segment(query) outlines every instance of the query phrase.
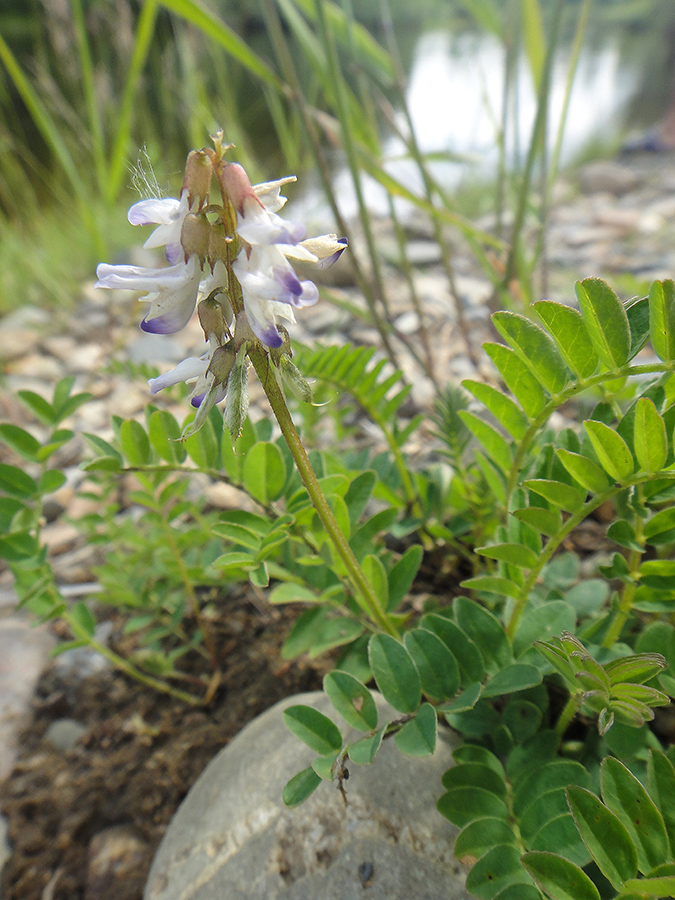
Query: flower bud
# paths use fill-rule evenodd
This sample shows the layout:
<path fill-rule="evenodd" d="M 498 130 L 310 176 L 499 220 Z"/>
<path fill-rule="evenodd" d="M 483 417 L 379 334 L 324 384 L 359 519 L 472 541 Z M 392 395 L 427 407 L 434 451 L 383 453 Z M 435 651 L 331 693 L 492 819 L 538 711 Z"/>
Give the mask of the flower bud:
<path fill-rule="evenodd" d="M 233 347 L 229 344 L 224 346 L 218 347 L 214 350 L 207 372 L 214 376 L 214 383 L 218 385 L 226 383 L 236 359 L 237 355 Z"/>
<path fill-rule="evenodd" d="M 193 150 L 188 154 L 181 193 L 187 190 L 188 194 L 188 203 L 190 210 L 196 202 L 198 211 L 208 203 L 213 172 L 213 167 L 210 157 L 202 150 Z"/>
<path fill-rule="evenodd" d="M 236 163 L 229 163 L 219 169 L 218 174 L 221 190 L 238 213 L 243 216 L 246 201 L 251 199 L 260 206 L 262 205 L 256 196 L 250 181 L 243 167 Z"/>
<path fill-rule="evenodd" d="M 202 268 L 208 254 L 211 225 L 206 217 L 202 214 L 187 213 L 182 226 L 180 241 L 183 249 L 186 262 L 192 255 L 197 254 Z"/>
<path fill-rule="evenodd" d="M 224 419 L 231 436 L 232 444 L 236 441 L 240 434 L 248 412 L 249 404 L 248 377 L 248 361 L 246 357 L 246 346 L 244 343 L 237 352 L 236 363 L 232 366 L 227 385 L 227 400 Z"/>
<path fill-rule="evenodd" d="M 221 344 L 225 343 L 225 338 L 230 338 L 229 327 L 226 314 L 226 308 L 218 297 L 218 295 L 223 293 L 220 289 L 216 289 L 198 304 L 198 316 L 207 341 L 213 336 Z"/>
<path fill-rule="evenodd" d="M 212 271 L 216 263 L 220 260 L 226 263 L 228 258 L 228 253 L 231 253 L 232 258 L 236 257 L 237 248 L 236 243 L 233 249 L 230 245 L 237 239 L 226 235 L 221 225 L 217 224 L 211 226 L 208 239 L 207 255 Z"/>

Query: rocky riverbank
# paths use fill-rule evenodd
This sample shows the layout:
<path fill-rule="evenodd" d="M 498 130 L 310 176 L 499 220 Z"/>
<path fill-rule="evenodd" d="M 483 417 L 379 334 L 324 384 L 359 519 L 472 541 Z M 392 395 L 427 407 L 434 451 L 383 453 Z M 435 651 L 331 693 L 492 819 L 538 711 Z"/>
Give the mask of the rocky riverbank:
<path fill-rule="evenodd" d="M 105 785 L 105 765 L 118 764 L 100 748 L 123 739 L 153 744 L 134 716 L 147 717 L 149 706 L 126 687 L 127 707 L 122 703 L 107 725 L 106 688 L 91 688 L 87 715 L 79 715 L 71 690 L 96 663 L 90 655 L 63 657 L 44 674 L 51 648 L 63 636 L 55 625 L 33 628 L 22 613 L 16 611 L 11 575 L 0 569 L 0 780 L 8 779 L 2 793 L 10 809 L 8 852 L 21 853 L 21 864 L 6 864 L 2 892 L 4 900 L 92 896 L 121 898 L 121 893 L 103 894 L 91 860 L 101 857 L 92 805 L 81 823 L 59 801 L 60 820 L 52 816 L 41 840 L 38 827 L 30 831 L 32 846 L 22 845 L 17 810 L 47 810 L 50 792 L 69 796 L 75 810 L 82 797 L 68 779 L 68 772 L 94 767 Z M 148 363 L 167 368 L 200 350 L 202 335 L 196 322 L 178 336 L 160 337 L 139 333 L 140 308 L 125 294 L 97 291 L 86 284 L 72 312 L 65 313 L 22 307 L 0 321 L 0 355 L 4 377 L 0 403 L 0 420 L 26 425 L 26 411 L 14 393 L 25 388 L 50 397 L 55 383 L 65 375 L 76 376 L 76 389 L 90 391 L 95 399 L 79 409 L 69 424 L 77 434 L 92 432 L 107 438 L 111 414 L 133 417 L 141 413 L 149 399 L 148 386 L 125 365 Z M 572 303 L 574 280 L 591 275 L 606 277 L 624 298 L 640 293 L 651 280 L 675 276 L 675 156 L 651 155 L 589 164 L 557 188 L 545 253 L 550 271 L 548 297 Z M 494 377 L 479 344 L 492 337 L 488 304 L 493 288 L 462 241 L 456 244 L 454 254 L 455 285 L 466 319 L 471 348 L 457 325 L 453 302 L 430 226 L 415 215 L 409 220 L 409 250 L 424 321 L 411 309 L 407 285 L 394 266 L 386 268 L 393 324 L 400 335 L 392 341 L 401 367 L 413 386 L 413 407 L 429 410 L 435 387 L 414 359 L 425 355 L 424 328 L 429 338 L 435 376 L 439 384 L 468 377 Z M 87 476 L 79 466 L 87 451 L 79 437 L 60 450 L 57 461 L 68 479 L 48 504 L 43 535 L 50 549 L 57 578 L 66 598 L 95 598 L 98 590 L 92 568 L 101 561 L 103 549 L 89 544 L 72 522 L 92 507 L 79 495 Z M 316 341 L 378 345 L 378 333 L 346 310 L 364 307 L 346 266 L 332 292 L 341 305 L 325 302 L 301 312 L 292 338 L 310 344 Z M 142 804 L 132 832 L 144 847 L 139 871 L 146 871 L 151 852 L 172 811 L 164 804 L 150 833 L 141 836 Z M 215 507 L 237 505 L 237 492 L 204 480 L 201 488 Z M 268 683 L 250 686 L 250 710 L 255 714 L 283 693 L 272 696 Z M 263 625 L 278 636 L 268 642 L 267 679 L 282 675 L 272 661 L 283 621 L 272 619 Z M 233 719 L 208 746 L 211 753 L 247 720 L 240 707 L 232 707 Z M 312 669 L 283 683 L 287 692 L 316 687 L 319 675 Z M 388 221 L 373 223 L 384 254 L 395 257 L 395 244 Z M 81 727 L 56 742 L 46 734 L 49 724 L 72 719 Z M 174 807 L 200 768 L 181 769 L 178 789 L 170 795 Z M 410 443 L 413 458 L 427 458 L 431 451 L 427 432 Z M 266 415 L 261 394 L 252 387 L 252 415 Z M 123 682 L 107 669 L 96 676 L 111 686 Z M 261 614 L 249 611 L 239 623 L 246 629 Z M 40 723 L 20 739 L 34 711 Z M 100 831 L 116 826 L 117 806 Z M 14 462 L 6 448 L 0 446 L 0 462 Z M 233 695 L 244 688 L 235 679 L 229 688 Z M 39 793 L 40 803 L 31 808 L 31 791 Z M 79 842 L 79 852 L 68 855 L 67 848 Z M 65 870 L 58 860 L 74 859 Z M 92 784 L 81 777 L 80 791 Z M 255 641 L 245 651 L 256 654 Z M 28 421 L 37 434 L 40 424 Z M 80 867 L 79 881 L 71 867 Z M 185 410 L 173 408 L 180 419 Z M 0 826 L 0 865 L 3 856 Z M 478 223 L 489 230 L 491 221 Z M 172 732 L 178 741 L 180 726 Z"/>

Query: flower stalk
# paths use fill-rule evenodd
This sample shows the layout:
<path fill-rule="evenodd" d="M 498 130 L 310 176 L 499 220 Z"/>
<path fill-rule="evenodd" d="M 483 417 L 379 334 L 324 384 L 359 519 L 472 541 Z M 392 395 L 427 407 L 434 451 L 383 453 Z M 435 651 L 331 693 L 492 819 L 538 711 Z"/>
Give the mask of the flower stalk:
<path fill-rule="evenodd" d="M 294 309 L 310 306 L 318 301 L 318 289 L 312 280 L 301 280 L 292 265 L 294 261 L 323 268 L 332 264 L 346 248 L 348 240 L 330 234 L 305 240 L 305 226 L 276 215 L 286 202 L 280 191 L 294 176 L 253 186 L 241 164 L 226 161 L 222 132 L 214 136 L 214 147 L 193 152 L 188 156 L 180 198 L 149 198 L 133 205 L 127 217 L 133 225 L 157 225 L 144 246 L 165 248 L 166 267 L 157 269 L 100 264 L 97 287 L 130 289 L 142 292 L 149 309 L 140 327 L 152 333 L 173 333 L 183 328 L 197 309 L 208 347 L 202 357 L 183 360 L 173 370 L 149 381 L 153 393 L 179 381 L 191 385 L 190 403 L 198 410 L 194 420 L 182 434 L 183 440 L 200 429 L 213 405 L 226 399 L 225 421 L 234 442 L 239 435 L 248 409 L 248 364 L 252 362 L 321 523 L 345 569 L 359 607 L 371 623 L 392 636 L 398 636 L 397 628 L 356 558 L 322 490 L 291 417 L 281 386 L 281 375 L 302 393 L 311 390 L 291 363 L 288 333 L 278 318 L 294 323 Z M 210 189 L 214 177 L 220 190 L 222 204 L 210 202 Z M 411 503 L 417 499 L 406 470 L 402 472 Z M 192 603 L 196 616 L 199 604 Z"/>
<path fill-rule="evenodd" d="M 340 527 L 322 490 L 291 416 L 282 391 L 272 370 L 267 352 L 259 345 L 249 348 L 248 354 L 256 372 L 312 502 L 324 528 L 346 568 L 355 591 L 355 599 L 367 617 L 386 633 L 398 638 L 397 630 L 383 608 L 380 600 L 364 573 Z"/>

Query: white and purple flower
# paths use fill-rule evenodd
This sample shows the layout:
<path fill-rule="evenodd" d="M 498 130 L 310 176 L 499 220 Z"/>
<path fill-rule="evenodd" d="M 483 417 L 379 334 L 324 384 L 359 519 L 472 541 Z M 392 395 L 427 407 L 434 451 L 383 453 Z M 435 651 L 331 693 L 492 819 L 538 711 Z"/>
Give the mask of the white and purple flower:
<path fill-rule="evenodd" d="M 306 240 L 306 226 L 283 219 L 277 213 L 287 201 L 280 191 L 284 185 L 297 179 L 293 176 L 253 186 L 241 165 L 216 163 L 206 150 L 190 153 L 181 198 L 152 198 L 139 201 L 129 209 L 128 218 L 132 225 L 157 225 L 144 244 L 146 248 L 164 247 L 167 266 L 159 268 L 101 263 L 97 268 L 97 288 L 132 290 L 144 294 L 138 299 L 150 305 L 140 327 L 148 333 L 172 334 L 187 326 L 199 298 L 207 298 L 200 305 L 200 317 L 214 296 L 222 296 L 217 328 L 204 326 L 208 349 L 202 356 L 185 359 L 172 370 L 149 381 L 153 395 L 167 386 L 183 382 L 191 386 L 190 401 L 202 413 L 225 397 L 227 374 L 233 364 L 233 350 L 223 348 L 226 339 L 231 340 L 229 321 L 232 312 L 227 297 L 237 306 L 228 281 L 228 256 L 233 239 L 238 238 L 239 249 L 231 269 L 240 284 L 245 316 L 251 331 L 267 348 L 280 348 L 283 342 L 276 320 L 295 322 L 294 309 L 315 304 L 319 293 L 313 281 L 300 279 L 291 265 L 292 259 L 321 268 L 333 263 L 345 249 L 348 241 L 329 235 Z M 224 208 L 208 205 L 210 182 L 214 166 L 223 194 L 236 210 L 236 237 L 232 232 L 234 222 Z M 236 332 L 231 346 L 239 346 Z"/>
<path fill-rule="evenodd" d="M 253 187 L 240 164 L 232 163 L 224 168 L 221 180 L 237 213 L 237 234 L 243 243 L 232 268 L 241 286 L 245 311 L 252 330 L 263 344 L 274 349 L 282 346 L 282 338 L 276 326 L 277 316 L 295 322 L 293 309 L 313 305 L 318 300 L 318 289 L 312 280 L 299 280 L 288 259 L 293 259 L 321 266 L 334 262 L 346 247 L 346 240 L 330 235 L 305 241 L 306 229 L 304 225 L 287 221 L 275 213 L 286 203 L 279 190 L 290 178 Z"/>

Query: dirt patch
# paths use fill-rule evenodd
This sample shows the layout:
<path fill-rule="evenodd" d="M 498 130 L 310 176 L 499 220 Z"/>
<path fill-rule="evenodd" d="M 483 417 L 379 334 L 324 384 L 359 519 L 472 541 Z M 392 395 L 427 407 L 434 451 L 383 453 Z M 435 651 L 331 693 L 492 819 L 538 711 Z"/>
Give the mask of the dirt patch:
<path fill-rule="evenodd" d="M 147 689 L 111 670 L 74 685 L 64 684 L 52 666 L 40 680 L 34 705 L 34 719 L 22 736 L 20 757 L 12 775 L 0 789 L 0 806 L 8 821 L 12 855 L 4 868 L 0 894 L 6 900 L 139 900 L 152 857 L 178 805 L 211 758 L 236 735 L 241 728 L 275 702 L 291 694 L 321 687 L 322 669 L 306 661 L 289 665 L 280 658 L 280 645 L 295 616 L 289 609 L 264 617 L 243 597 L 230 601 L 218 631 L 218 644 L 226 649 L 221 684 L 209 708 L 197 709 Z M 73 748 L 66 752 L 54 749 L 44 736 L 51 722 L 61 718 L 74 718 L 88 729 Z"/>

